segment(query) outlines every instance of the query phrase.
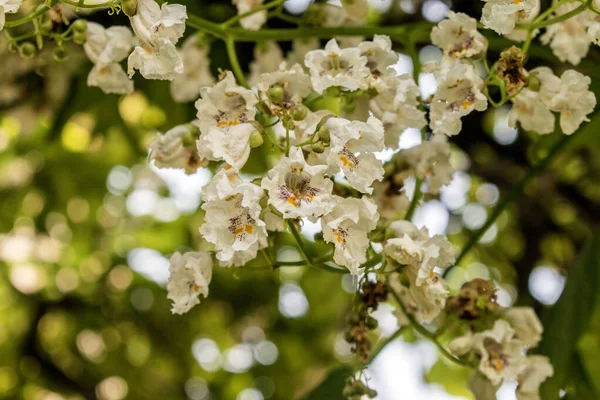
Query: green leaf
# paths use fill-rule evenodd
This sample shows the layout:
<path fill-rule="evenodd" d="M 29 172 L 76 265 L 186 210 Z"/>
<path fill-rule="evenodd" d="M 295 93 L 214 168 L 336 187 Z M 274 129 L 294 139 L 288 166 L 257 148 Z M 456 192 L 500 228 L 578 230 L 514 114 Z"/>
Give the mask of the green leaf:
<path fill-rule="evenodd" d="M 589 326 L 594 310 L 599 298 L 597 293 L 600 286 L 600 231 L 596 231 L 590 239 L 582 252 L 576 265 L 570 270 L 566 286 L 558 302 L 544 313 L 542 321 L 545 329 L 544 338 L 540 346 L 540 353 L 549 357 L 554 367 L 554 376 L 549 379 L 542 385 L 541 394 L 543 399 L 551 400 L 558 399 L 560 391 L 581 377 L 577 370 L 584 370 L 577 355 L 577 345 Z"/>
<path fill-rule="evenodd" d="M 326 378 L 314 389 L 306 396 L 302 400 L 346 400 L 342 393 L 344 388 L 346 379 L 353 374 L 353 370 L 348 365 L 343 365 L 332 370 Z"/>

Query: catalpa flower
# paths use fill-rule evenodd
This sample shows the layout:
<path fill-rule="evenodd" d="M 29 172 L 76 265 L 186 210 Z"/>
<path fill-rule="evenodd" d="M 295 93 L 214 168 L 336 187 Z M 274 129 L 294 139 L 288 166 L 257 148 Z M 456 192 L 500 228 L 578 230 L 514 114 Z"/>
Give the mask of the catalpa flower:
<path fill-rule="evenodd" d="M 328 158 L 328 162 L 330 166 L 336 165 L 344 174 L 350 186 L 364 193 L 372 193 L 371 184 L 376 180 L 382 180 L 384 172 L 382 162 L 376 158 L 374 152 L 382 151 L 384 147 L 384 132 L 382 123 L 375 117 L 369 117 L 368 122 L 352 121 L 341 118 L 329 118 L 325 125 L 330 130 L 331 140 L 331 148 Z"/>
<path fill-rule="evenodd" d="M 379 35 L 375 35 L 372 41 L 364 41 L 359 44 L 358 48 L 362 57 L 366 57 L 367 61 L 366 65 L 370 71 L 369 79 L 369 87 L 373 88 L 379 92 L 383 91 L 389 88 L 388 86 L 389 80 L 385 77 L 397 75 L 395 71 L 389 67 L 398 61 L 398 54 L 392 50 L 392 44 L 389 36 Z"/>
<path fill-rule="evenodd" d="M 420 323 L 428 323 L 434 321 L 439 315 L 444 310 L 449 293 L 444 280 L 439 274 L 433 274 L 422 281 L 420 285 L 415 284 L 416 280 L 415 270 L 407 269 L 403 272 L 406 279 L 400 279 L 400 274 L 393 273 L 390 281 L 392 289 L 399 295 L 410 314 Z M 399 309 L 397 315 L 398 318 L 403 324 L 406 318 L 403 311 Z M 408 281 L 408 287 L 403 285 L 400 281 Z"/>
<path fill-rule="evenodd" d="M 99 87 L 103 92 L 108 93 L 124 94 L 132 92 L 134 87 L 133 83 L 122 68 L 119 63 L 128 56 L 133 45 L 133 37 L 130 29 L 123 26 L 115 26 L 105 29 L 102 25 L 92 22 L 87 22 L 87 28 L 86 41 L 83 47 L 86 54 L 90 60 L 94 65 L 89 74 L 87 80 L 88 86 Z"/>
<path fill-rule="evenodd" d="M 525 366 L 526 365 L 525 369 L 521 372 L 517 378 L 518 385 L 517 387 L 516 394 L 517 400 L 541 400 L 539 389 L 540 385 L 548 378 L 554 375 L 554 370 L 550 361 L 547 357 L 539 355 L 526 356 Z"/>
<path fill-rule="evenodd" d="M 498 385 L 505 380 L 512 379 L 516 379 L 526 369 L 526 358 L 523 353 L 524 348 L 523 344 L 519 340 L 515 339 L 515 332 L 512 328 L 509 323 L 503 320 L 496 320 L 492 329 L 474 334 L 470 332 L 466 335 L 453 340 L 449 345 L 449 349 L 457 356 L 462 356 L 472 352 L 479 360 L 479 371 L 489 379 L 493 385 Z"/>
<path fill-rule="evenodd" d="M 367 58 L 361 55 L 360 50 L 354 47 L 350 48 L 340 49 L 336 40 L 332 38 L 326 45 L 324 50 L 314 50 L 307 53 L 305 59 L 305 64 L 309 69 L 314 90 L 320 93 L 331 87 L 339 87 L 344 90 L 351 91 L 362 89 L 367 89 L 368 85 L 367 77 L 370 76 L 370 71 L 367 65 Z"/>
<path fill-rule="evenodd" d="M 297 38 L 292 41 L 292 48 L 286 55 L 285 61 L 288 65 L 292 65 L 299 64 L 305 69 L 304 64 L 305 56 L 309 51 L 319 49 L 321 45 L 319 39 L 315 37 L 310 37 L 308 38 Z"/>
<path fill-rule="evenodd" d="M 301 149 L 293 146 L 290 150 L 290 156 L 282 158 L 276 166 L 269 171 L 267 175 L 262 181 L 262 188 L 268 191 L 268 203 L 273 206 L 286 218 L 298 218 L 307 217 L 314 220 L 326 213 L 330 212 L 334 205 L 331 200 L 331 192 L 334 184 L 324 176 L 328 166 L 321 165 L 311 166 L 306 163 Z"/>
<path fill-rule="evenodd" d="M 257 87 L 260 99 L 267 105 L 273 114 L 281 116 L 282 109 L 291 110 L 294 106 L 302 104 L 303 98 L 309 95 L 312 90 L 310 78 L 304 71 L 300 65 L 296 64 L 287 69 L 286 63 L 282 63 L 277 71 L 269 73 L 265 73 L 261 75 L 257 83 Z M 282 90 L 282 102 L 276 103 L 270 100 L 267 94 L 268 90 L 275 87 L 280 87 Z"/>
<path fill-rule="evenodd" d="M 130 18 L 132 26 L 139 44 L 130 55 L 128 61 L 128 73 L 131 78 L 137 68 L 145 79 L 172 80 L 176 74 L 181 74 L 184 70 L 182 58 L 177 51 L 175 45 L 184 32 L 187 15 L 185 6 L 177 4 L 171 5 L 165 3 L 160 6 L 153 0 L 138 0 L 136 14 Z"/>
<path fill-rule="evenodd" d="M 463 126 L 460 118 L 475 110 L 484 111 L 487 107 L 487 99 L 481 91 L 484 85 L 483 80 L 477 74 L 472 65 L 450 60 L 445 60 L 434 73 L 436 78 L 438 88 L 431 101 L 430 114 L 430 127 L 434 132 L 451 136 L 458 134 Z"/>
<path fill-rule="evenodd" d="M 212 270 L 213 264 L 211 254 L 206 252 L 188 252 L 183 254 L 176 252 L 171 256 L 169 269 L 170 273 L 167 287 L 168 293 L 168 298 L 173 301 L 172 312 L 176 314 L 182 314 L 188 311 L 194 306 L 200 302 L 199 296 L 207 297 L 209 293 L 209 287 L 212 277 Z"/>
<path fill-rule="evenodd" d="M 515 331 L 515 337 L 526 346 L 531 347 L 535 347 L 541 340 L 543 332 L 543 326 L 532 307 L 511 307 L 503 311 L 501 318 L 509 322 L 511 326 Z"/>
<path fill-rule="evenodd" d="M 198 45 L 197 35 L 192 35 L 185 40 L 179 52 L 183 61 L 184 69 L 183 73 L 176 75 L 170 85 L 170 91 L 173 98 L 176 102 L 187 102 L 196 100 L 200 96 L 200 88 L 213 84 L 214 80 L 210 70 L 210 59 L 208 55 L 210 49 L 208 45 Z"/>
<path fill-rule="evenodd" d="M 388 89 L 380 93 L 372 99 L 370 104 L 371 110 L 383 123 L 385 130 L 385 145 L 393 149 L 397 149 L 399 144 L 399 138 L 404 131 L 409 128 L 421 129 L 427 124 L 424 111 L 419 109 L 419 101 L 420 91 L 413 78 L 408 74 L 386 78 Z"/>
<path fill-rule="evenodd" d="M 205 166 L 208 162 L 199 156 L 194 145 L 194 136 L 192 131 L 196 128 L 189 125 L 180 125 L 171 129 L 164 134 L 157 133 L 153 140 L 149 145 L 149 158 L 154 161 L 157 168 L 184 168 L 187 174 L 192 174 L 201 166 Z"/>
<path fill-rule="evenodd" d="M 225 129 L 212 127 L 203 132 L 197 140 L 196 145 L 199 156 L 208 160 L 217 161 L 224 161 L 238 172 L 246 163 L 251 152 L 250 143 L 251 134 L 257 130 L 250 122 Z"/>
<path fill-rule="evenodd" d="M 493 30 L 500 34 L 506 35 L 512 33 L 517 23 L 527 19 L 530 13 L 535 12 L 536 8 L 539 10 L 538 0 L 484 0 L 486 3 L 483 9 L 481 20 L 485 27 Z"/>
<path fill-rule="evenodd" d="M 522 24 L 526 24 L 533 21 L 539 14 L 541 6 L 541 0 L 534 0 L 535 6 L 528 12 L 521 12 L 517 13 L 516 25 Z M 511 33 L 504 35 L 509 39 L 515 41 L 524 42 L 527 38 L 527 29 L 523 28 L 516 27 Z M 532 37 L 535 38 L 539 32 L 539 29 L 535 29 L 532 33 Z"/>
<path fill-rule="evenodd" d="M 360 199 L 352 198 L 343 198 L 335 196 L 333 200 L 335 206 L 331 212 L 323 216 L 321 221 L 324 240 L 329 243 L 333 243 L 335 247 L 334 260 L 338 265 L 342 265 L 348 268 L 352 274 L 358 275 L 362 272 L 360 267 L 366 260 L 366 250 L 368 249 L 370 242 L 367 235 L 371 231 L 376 228 L 379 217 L 376 204 L 365 197 Z"/>
<path fill-rule="evenodd" d="M 341 0 L 341 4 L 346 16 L 351 19 L 355 21 L 363 21 L 367 17 L 368 13 L 368 0 Z"/>
<path fill-rule="evenodd" d="M 5 14 L 13 14 L 18 12 L 22 4 L 22 0 L 0 0 L 0 32 L 3 28 L 5 23 Z"/>
<path fill-rule="evenodd" d="M 259 186 L 249 183 L 242 183 L 234 174 L 233 178 L 226 168 L 221 168 L 213 178 L 212 186 L 220 186 L 220 190 L 209 188 L 203 196 L 204 203 L 201 208 L 205 211 L 205 222 L 200 228 L 200 232 L 207 241 L 215 245 L 216 256 L 222 266 L 228 267 L 233 266 L 241 266 L 256 257 L 258 250 L 267 246 L 267 236 L 266 225 L 260 218 L 261 208 L 259 202 L 264 193 Z M 223 190 L 226 186 L 229 190 Z"/>
<path fill-rule="evenodd" d="M 590 78 L 574 70 L 567 70 L 560 76 L 560 83 L 555 94 L 548 103 L 549 108 L 553 111 L 560 113 L 560 126 L 564 134 L 571 134 L 577 130 L 583 121 L 589 121 L 587 115 L 594 111 L 596 100 L 595 94 L 588 89 L 591 82 Z"/>
<path fill-rule="evenodd" d="M 485 55 L 488 45 L 487 40 L 482 34 L 477 31 L 477 21 L 463 13 L 455 13 L 451 11 L 447 13 L 445 19 L 432 29 L 431 34 L 431 40 L 433 44 L 441 49 L 446 57 L 455 58 L 477 58 Z"/>

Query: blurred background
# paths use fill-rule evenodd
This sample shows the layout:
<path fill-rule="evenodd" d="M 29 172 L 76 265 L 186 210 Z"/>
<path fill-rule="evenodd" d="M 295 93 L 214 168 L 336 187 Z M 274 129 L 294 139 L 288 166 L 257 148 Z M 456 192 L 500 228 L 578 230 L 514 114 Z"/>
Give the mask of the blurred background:
<path fill-rule="evenodd" d="M 8 52 L 4 38 L 0 40 L 0 321 L 0 398 L 45 400 L 90 399 L 112 400 L 133 399 L 249 400 L 311 398 L 310 392 L 335 367 L 354 360 L 343 337 L 344 320 L 356 282 L 350 277 L 302 267 L 281 268 L 274 272 L 216 268 L 209 298 L 183 316 L 172 316 L 166 294 L 169 254 L 197 248 L 203 215 L 199 209 L 201 188 L 212 176 L 211 170 L 201 168 L 191 177 L 178 170 L 158 170 L 147 163 L 147 145 L 155 133 L 195 118 L 194 104 L 178 105 L 170 99 L 168 83 L 136 79 L 136 92 L 120 98 L 85 86 L 90 65 L 79 47 L 71 47 L 68 60 L 58 64 L 45 52 L 30 61 Z M 600 139 L 597 120 L 559 157 L 493 225 L 462 264 L 449 275 L 450 289 L 455 293 L 466 280 L 480 277 L 496 281 L 501 305 L 532 305 L 540 314 L 558 300 L 580 248 L 600 218 Z M 464 131 L 450 141 L 454 144 L 452 162 L 457 171 L 451 184 L 443 189 L 439 199 L 428 199 L 417 211 L 413 221 L 435 233 L 445 233 L 460 248 L 472 232 L 483 225 L 491 209 L 532 164 L 545 155 L 560 134 L 540 136 L 507 127 L 507 107 L 473 114 L 463 119 Z M 439 360 L 434 346 L 409 333 L 382 352 L 367 373 L 382 400 L 469 399 L 468 371 Z M 419 20 L 440 21 L 449 9 L 478 16 L 483 2 L 450 1 L 373 0 L 369 23 L 387 25 Z M 190 12 L 218 22 L 236 14 L 229 2 L 183 1 Z M 591 328 L 580 350 L 588 376 L 600 376 L 598 333 Z M 548 48 L 533 45 L 528 66 L 550 65 L 557 75 L 570 66 L 559 63 Z M 599 94 L 598 50 L 594 48 L 577 69 L 592 77 L 592 90 Z M 390 305 L 376 312 L 382 339 L 398 328 Z M 211 52 L 213 72 L 229 66 L 222 43 L 216 41 Z M 106 24 L 128 24 L 125 17 L 98 12 L 88 18 Z M 424 73 L 417 78 L 425 99 L 436 88 L 432 75 Z M 259 152 L 244 172 L 250 176 L 262 174 L 266 167 Z M 426 44 L 418 51 L 421 62 L 440 59 L 440 51 Z M 253 43 L 238 45 L 241 61 L 246 70 L 253 57 Z M 420 133 L 407 130 L 401 137 L 402 149 L 420 143 Z M 290 13 L 300 13 L 310 4 L 308 0 L 291 0 L 285 5 Z M 490 37 L 490 61 L 510 42 Z M 412 61 L 399 49 L 398 73 L 412 72 Z M 513 400 L 515 384 L 506 384 L 499 393 L 500 400 Z M 282 247 L 280 258 L 298 259 L 293 247 Z M 310 238 L 319 228 L 307 222 L 302 232 Z M 22 9 L 33 10 L 37 4 L 27 0 Z M 270 27 L 283 27 L 287 24 L 272 20 Z M 384 160 L 393 156 L 388 152 L 378 155 Z M 285 53 L 290 43 L 280 43 Z"/>

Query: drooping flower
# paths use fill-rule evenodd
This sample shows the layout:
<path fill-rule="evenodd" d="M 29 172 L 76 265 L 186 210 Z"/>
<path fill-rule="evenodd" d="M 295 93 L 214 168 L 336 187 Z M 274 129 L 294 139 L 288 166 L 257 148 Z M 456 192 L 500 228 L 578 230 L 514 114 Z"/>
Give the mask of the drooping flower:
<path fill-rule="evenodd" d="M 257 256 L 258 250 L 267 246 L 267 237 L 266 224 L 260 219 L 261 209 L 259 202 L 264 193 L 259 186 L 249 183 L 243 183 L 239 177 L 228 168 L 221 168 L 203 192 L 204 203 L 201 208 L 205 211 L 205 222 L 200 228 L 200 232 L 207 241 L 215 245 L 216 256 L 222 267 L 241 266 Z"/>
<path fill-rule="evenodd" d="M 369 82 L 369 87 L 373 88 L 379 92 L 383 91 L 389 88 L 390 79 L 385 78 L 396 75 L 396 72 L 389 67 L 398 61 L 398 56 L 396 52 L 392 50 L 392 44 L 389 36 L 379 35 L 375 35 L 372 41 L 364 41 L 359 44 L 358 48 L 362 57 L 363 55 L 367 60 L 366 64 L 370 71 L 368 78 Z"/>
<path fill-rule="evenodd" d="M 372 113 L 381 120 L 385 129 L 385 145 L 393 149 L 397 149 L 399 144 L 399 138 L 404 131 L 409 128 L 421 129 L 427 124 L 424 111 L 419 109 L 419 101 L 420 91 L 413 78 L 408 74 L 399 75 L 388 78 L 388 89 L 380 93 L 371 100 L 370 106 Z"/>
<path fill-rule="evenodd" d="M 591 82 L 590 78 L 574 70 L 567 70 L 560 76 L 560 85 L 557 89 L 557 93 L 549 100 L 548 105 L 551 110 L 560 113 L 560 126 L 564 134 L 571 134 L 577 130 L 583 121 L 589 121 L 587 115 L 594 111 L 596 100 L 595 94 L 588 89 Z"/>
<path fill-rule="evenodd" d="M 516 394 L 517 400 L 541 400 L 539 389 L 540 385 L 548 378 L 554 375 L 554 370 L 547 356 L 536 355 L 532 355 L 526 357 L 526 368 L 521 372 L 517 378 L 518 385 L 517 387 Z"/>
<path fill-rule="evenodd" d="M 139 44 L 130 55 L 128 61 L 128 73 L 131 78 L 137 69 L 147 79 L 172 80 L 176 74 L 184 73 L 183 61 L 176 49 L 175 45 L 184 32 L 187 15 L 185 6 L 177 4 L 170 5 L 164 2 L 160 7 L 154 0 L 138 0 L 136 13 L 130 18 L 132 26 Z"/>
<path fill-rule="evenodd" d="M 202 132 L 196 143 L 197 151 L 201 158 L 214 161 L 224 161 L 238 172 L 246 163 L 251 152 L 250 142 L 251 134 L 257 130 L 251 123 L 245 123 L 225 129 L 214 127 Z"/>
<path fill-rule="evenodd" d="M 282 109 L 290 110 L 296 106 L 301 104 L 303 99 L 312 91 L 310 78 L 304 71 L 300 65 L 296 64 L 287 69 L 286 63 L 282 63 L 277 71 L 269 73 L 265 73 L 261 75 L 257 83 L 257 87 L 260 99 L 268 106 L 271 112 L 275 115 L 281 116 Z M 270 100 L 267 92 L 273 87 L 279 87 L 283 90 L 281 102 L 274 102 Z"/>
<path fill-rule="evenodd" d="M 539 14 L 541 6 L 541 0 L 534 0 L 535 4 L 533 8 L 528 12 L 521 12 L 517 13 L 516 25 L 522 24 L 526 24 L 532 22 Z M 505 35 L 510 40 L 522 42 L 526 40 L 528 35 L 527 29 L 516 26 L 514 30 L 510 33 Z M 534 29 L 531 34 L 534 39 L 539 32 L 539 29 Z"/>
<path fill-rule="evenodd" d="M 18 12 L 22 4 L 22 0 L 0 0 L 0 32 L 3 28 L 5 23 L 5 14 L 12 14 Z"/>
<path fill-rule="evenodd" d="M 245 29 L 252 30 L 257 30 L 261 28 L 267 20 L 267 10 L 262 10 L 264 11 L 255 12 L 252 14 L 243 18 L 239 21 L 240 25 Z M 238 14 L 239 15 L 252 11 L 262 6 L 264 0 L 232 0 L 232 3 L 236 6 Z"/>
<path fill-rule="evenodd" d="M 444 309 L 449 293 L 444 280 L 440 275 L 434 274 L 426 279 L 418 286 L 415 282 L 416 280 L 415 271 L 407 268 L 404 273 L 405 279 L 401 279 L 398 273 L 393 273 L 390 281 L 392 289 L 397 293 L 406 307 L 406 311 L 410 314 L 420 323 L 428 323 L 433 321 Z M 397 315 L 400 321 L 405 321 L 406 317 L 403 310 L 399 309 Z M 409 283 L 407 287 L 401 283 L 405 280 Z"/>
<path fill-rule="evenodd" d="M 187 174 L 192 174 L 201 166 L 205 166 L 208 162 L 199 156 L 194 145 L 194 127 L 188 124 L 184 125 L 179 125 L 171 129 L 164 134 L 158 133 L 149 145 L 149 158 L 154 161 L 157 168 L 184 168 Z"/>
<path fill-rule="evenodd" d="M 445 19 L 432 29 L 431 34 L 431 40 L 433 44 L 441 49 L 446 57 L 457 58 L 478 58 L 484 55 L 487 50 L 488 41 L 481 33 L 477 31 L 477 20 L 474 19 L 463 13 L 455 13 L 451 11 L 447 13 Z"/>
<path fill-rule="evenodd" d="M 309 69 L 314 90 L 320 93 L 331 87 L 339 87 L 344 90 L 351 91 L 362 89 L 366 89 L 368 85 L 367 77 L 370 76 L 370 71 L 367 65 L 367 58 L 361 55 L 360 50 L 354 47 L 341 49 L 335 39 L 331 39 L 326 45 L 324 49 L 314 50 L 307 53 L 305 59 L 305 64 Z"/>
<path fill-rule="evenodd" d="M 337 166 L 344 174 L 350 186 L 364 193 L 372 193 L 371 185 L 376 180 L 382 180 L 384 172 L 382 161 L 377 159 L 374 153 L 384 149 L 384 131 L 382 123 L 375 117 L 369 117 L 368 122 L 352 121 L 341 118 L 331 118 L 326 121 L 325 125 L 329 130 L 331 137 L 331 148 L 328 158 L 329 166 Z"/>
<path fill-rule="evenodd" d="M 324 176 L 328 166 L 320 165 L 312 166 L 307 164 L 301 149 L 294 146 L 290 151 L 289 157 L 282 158 L 276 166 L 269 171 L 262 181 L 262 188 L 268 191 L 268 203 L 287 218 L 309 217 L 313 220 L 331 211 L 334 205 L 331 200 L 331 192 L 334 184 Z"/>
<path fill-rule="evenodd" d="M 194 306 L 200 302 L 199 296 L 207 297 L 209 293 L 209 287 L 212 277 L 212 271 L 213 263 L 210 253 L 204 252 L 189 252 L 182 254 L 177 252 L 172 255 L 170 262 L 170 274 L 167 287 L 168 293 L 168 298 L 173 301 L 172 312 L 176 314 L 182 314 L 188 311 Z"/>
<path fill-rule="evenodd" d="M 430 127 L 434 132 L 451 136 L 458 134 L 462 128 L 461 118 L 474 110 L 483 111 L 487 108 L 487 100 L 482 91 L 484 82 L 471 65 L 457 61 L 445 60 L 434 73 L 437 82 L 438 88 L 431 101 L 430 114 Z"/>
<path fill-rule="evenodd" d="M 540 342 L 543 331 L 543 327 L 534 310 L 530 307 L 512 307 L 505 310 L 502 314 L 502 318 L 509 322 L 511 326 L 515 331 L 515 338 L 527 346 L 534 347 Z"/>
<path fill-rule="evenodd" d="M 198 44 L 198 40 L 196 35 L 192 35 L 185 40 L 179 52 L 182 58 L 184 67 L 184 72 L 175 76 L 170 85 L 170 91 L 173 98 L 176 102 L 187 102 L 196 100 L 200 96 L 200 88 L 213 84 L 214 80 L 210 70 L 210 60 L 208 53 L 210 49 L 208 45 Z"/>
<path fill-rule="evenodd" d="M 335 247 L 334 260 L 337 264 L 345 266 L 349 269 L 352 274 L 358 275 L 363 271 L 359 268 L 366 260 L 366 250 L 368 249 L 370 242 L 367 235 L 372 230 L 376 228 L 379 217 L 376 204 L 365 197 L 360 199 L 352 198 L 342 198 L 335 195 L 333 202 L 335 205 L 332 211 L 322 217 L 322 228 L 324 240 L 329 243 L 333 243 Z"/>
<path fill-rule="evenodd" d="M 483 9 L 481 20 L 484 26 L 497 32 L 504 35 L 510 34 L 514 30 L 517 23 L 528 18 L 529 13 L 535 12 L 536 6 L 539 7 L 536 3 L 537 0 L 484 0 L 486 3 Z"/>
<path fill-rule="evenodd" d="M 89 73 L 87 81 L 88 86 L 98 87 L 106 93 L 126 94 L 133 91 L 133 83 L 122 68 L 119 63 L 126 58 L 129 54 L 133 45 L 133 37 L 129 28 L 122 26 L 115 26 L 105 29 L 102 25 L 92 22 L 87 22 L 87 38 L 83 47 L 86 54 L 94 66 Z"/>

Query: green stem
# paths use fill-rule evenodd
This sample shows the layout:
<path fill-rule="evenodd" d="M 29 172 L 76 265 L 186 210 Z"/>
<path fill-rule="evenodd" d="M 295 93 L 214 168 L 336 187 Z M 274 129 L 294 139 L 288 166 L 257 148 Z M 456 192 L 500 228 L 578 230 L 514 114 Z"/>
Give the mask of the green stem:
<path fill-rule="evenodd" d="M 237 54 L 235 47 L 235 40 L 231 37 L 227 37 L 225 40 L 227 54 L 234 74 L 238 80 L 239 84 L 247 88 L 249 87 L 241 67 L 238 59 Z"/>
<path fill-rule="evenodd" d="M 429 331 L 425 328 L 419 323 L 415 319 L 408 311 L 402 300 L 398 294 L 393 290 L 391 290 L 392 295 L 398 303 L 403 312 L 409 321 L 414 330 L 430 341 L 436 345 L 442 355 L 443 355 L 449 360 L 461 366 L 466 367 L 472 367 L 469 363 L 462 360 L 458 358 L 448 351 L 437 339 L 436 334 Z"/>
<path fill-rule="evenodd" d="M 423 180 L 419 178 L 416 178 L 415 183 L 415 187 L 412 199 L 411 200 L 409 207 L 406 214 L 404 218 L 404 220 L 410 221 L 412 218 L 417 207 L 417 205 L 421 196 L 421 186 L 423 182 Z"/>
<path fill-rule="evenodd" d="M 231 26 L 235 24 L 242 19 L 246 17 L 262 11 L 271 9 L 272 8 L 277 7 L 285 2 L 287 0 L 276 0 L 269 3 L 263 5 L 255 9 L 249 11 L 242 14 L 237 15 L 222 23 L 221 26 L 226 29 Z"/>
<path fill-rule="evenodd" d="M 566 13 L 551 19 L 531 24 L 527 26 L 529 30 L 533 30 L 546 27 L 566 20 L 571 18 L 588 9 L 588 5 L 590 2 L 590 0 L 586 0 L 586 1 L 576 8 Z"/>
<path fill-rule="evenodd" d="M 516 184 L 505 198 L 497 204 L 492 213 L 483 226 L 473 233 L 457 258 L 455 264 L 444 271 L 444 277 L 453 268 L 458 265 L 478 241 L 493 224 L 511 202 L 520 197 L 526 186 L 530 181 L 547 167 L 550 163 L 578 134 L 586 129 L 580 129 L 571 135 L 567 135 L 551 148 L 547 156 L 535 166 L 529 169 L 526 175 Z"/>
<path fill-rule="evenodd" d="M 102 8 L 111 7 L 119 3 L 118 2 L 118 1 L 113 0 L 98 4 L 79 4 L 81 3 L 77 1 L 67 0 L 60 0 L 60 2 L 71 5 L 78 8 L 84 8 L 89 9 Z"/>
<path fill-rule="evenodd" d="M 44 14 L 50 9 L 48 6 L 44 6 L 39 9 L 35 12 L 25 17 L 16 20 L 10 21 L 6 21 L 4 25 L 5 28 L 10 28 L 18 26 L 26 23 L 31 21 L 36 18 L 43 15 Z"/>
<path fill-rule="evenodd" d="M 302 257 L 306 262 L 306 264 L 312 264 L 312 262 L 306 251 L 304 247 L 303 240 L 300 234 L 296 228 L 293 221 L 291 219 L 287 221 L 289 229 L 297 243 L 299 251 Z"/>

